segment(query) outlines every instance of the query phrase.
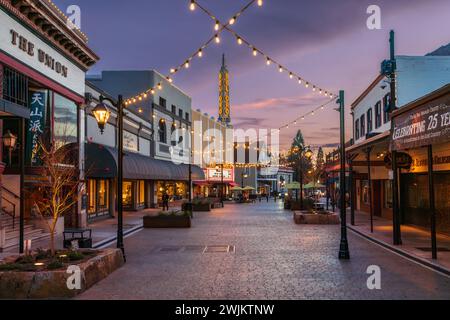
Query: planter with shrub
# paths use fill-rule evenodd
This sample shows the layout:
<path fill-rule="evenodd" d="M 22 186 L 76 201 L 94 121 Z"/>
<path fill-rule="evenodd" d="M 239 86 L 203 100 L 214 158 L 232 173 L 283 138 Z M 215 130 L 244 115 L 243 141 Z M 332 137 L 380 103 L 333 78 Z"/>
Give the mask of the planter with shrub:
<path fill-rule="evenodd" d="M 68 250 L 57 251 L 53 256 L 50 250 L 38 250 L 28 255 L 6 257 L 0 267 L 0 299 L 53 299 L 72 298 L 88 289 L 124 264 L 123 256 L 120 249 L 105 249 L 100 251 L 94 250 L 80 250 L 76 251 Z M 78 280 L 74 277 L 76 270 L 73 268 L 79 268 L 80 276 Z M 68 283 L 73 284 L 73 289 L 69 288 Z"/>
<path fill-rule="evenodd" d="M 147 215 L 143 217 L 143 224 L 144 228 L 191 228 L 191 213 L 182 211 L 171 211 L 169 212 L 160 212 L 157 216 Z"/>

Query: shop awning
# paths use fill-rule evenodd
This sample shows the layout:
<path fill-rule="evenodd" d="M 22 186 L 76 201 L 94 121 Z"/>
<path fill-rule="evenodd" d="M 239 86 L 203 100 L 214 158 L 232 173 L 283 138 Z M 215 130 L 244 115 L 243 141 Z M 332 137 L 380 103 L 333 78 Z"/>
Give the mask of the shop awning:
<path fill-rule="evenodd" d="M 124 152 L 124 158 L 123 171 L 124 179 L 139 180 L 160 180 L 187 181 L 189 177 L 189 166 L 186 164 L 177 165 L 169 161 L 158 160 L 135 153 L 128 152 Z M 86 153 L 86 176 L 89 178 L 115 178 L 117 174 L 117 159 L 118 151 L 114 148 L 93 143 L 87 143 L 85 151 Z M 204 171 L 198 166 L 192 165 L 192 180 L 205 180 Z"/>
<path fill-rule="evenodd" d="M 208 186 L 209 184 L 209 182 L 205 180 L 197 180 L 192 182 L 194 183 L 192 184 L 199 186 Z"/>

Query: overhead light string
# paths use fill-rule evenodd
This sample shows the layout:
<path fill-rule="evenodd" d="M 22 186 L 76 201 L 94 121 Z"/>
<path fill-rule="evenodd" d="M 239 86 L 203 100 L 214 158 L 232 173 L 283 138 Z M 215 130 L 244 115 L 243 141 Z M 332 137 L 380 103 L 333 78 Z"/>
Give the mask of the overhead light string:
<path fill-rule="evenodd" d="M 189 69 L 192 61 L 195 57 L 202 58 L 204 54 L 205 50 L 210 44 L 214 42 L 217 44 L 221 43 L 220 35 L 223 31 L 230 23 L 224 24 L 219 23 L 217 29 L 215 26 L 215 34 L 206 41 L 202 46 L 189 56 L 183 60 L 184 62 L 175 67 L 171 67 L 169 74 L 165 76 L 165 80 L 172 84 L 173 78 L 175 74 L 184 69 Z M 139 102 L 146 98 L 150 95 L 154 95 L 157 90 L 162 90 L 163 84 L 161 81 L 155 87 L 151 88 L 132 97 L 130 97 L 124 100 L 126 106 Z M 233 15 L 234 21 L 257 0 L 251 0 L 247 5 L 240 9 L 237 13 Z M 202 7 L 194 0 L 190 0 L 190 5 L 189 7 L 192 12 L 196 7 Z M 213 20 L 219 22 L 217 19 Z"/>
<path fill-rule="evenodd" d="M 251 1 L 245 6 L 227 23 L 223 23 L 208 10 L 208 9 L 194 1 L 197 7 L 210 17 L 211 19 L 215 21 L 215 26 L 222 25 L 224 29 L 231 33 L 235 37 L 238 44 L 240 45 L 244 44 L 248 46 L 252 51 L 253 56 L 257 56 L 260 55 L 264 57 L 267 65 L 271 65 L 272 64 L 278 67 L 278 71 L 281 73 L 287 72 L 286 73 L 291 80 L 295 79 L 298 83 L 306 88 L 311 88 L 313 92 L 317 92 L 321 95 L 332 98 L 333 99 L 338 97 L 338 95 L 333 93 L 329 90 L 324 89 L 321 87 L 305 79 L 301 76 L 285 67 L 285 66 L 269 56 L 248 41 L 231 28 L 229 26 L 235 23 L 237 18 L 241 13 L 249 8 L 253 3 L 257 2 L 260 7 L 262 4 L 262 2 L 255 0 Z"/>

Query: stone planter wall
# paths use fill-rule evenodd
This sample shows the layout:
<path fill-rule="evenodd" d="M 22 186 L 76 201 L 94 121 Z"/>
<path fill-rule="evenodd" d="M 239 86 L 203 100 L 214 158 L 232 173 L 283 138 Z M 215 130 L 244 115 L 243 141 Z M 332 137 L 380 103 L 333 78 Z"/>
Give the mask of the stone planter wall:
<path fill-rule="evenodd" d="M 338 214 L 330 212 L 326 214 L 312 214 L 307 212 L 301 211 L 294 211 L 294 220 L 296 224 L 306 224 L 329 225 L 333 225 L 340 224 L 340 218 Z"/>
<path fill-rule="evenodd" d="M 144 228 L 191 228 L 191 218 L 188 216 L 143 216 L 143 224 Z"/>
<path fill-rule="evenodd" d="M 88 289 L 124 264 L 123 256 L 120 249 L 105 249 L 98 255 L 88 260 L 77 265 L 80 269 L 81 289 L 70 290 L 67 286 L 67 281 L 74 273 L 67 273 L 66 269 L 51 271 L 40 271 L 28 272 L 10 271 L 0 272 L 0 299 L 57 299 L 72 298 Z"/>

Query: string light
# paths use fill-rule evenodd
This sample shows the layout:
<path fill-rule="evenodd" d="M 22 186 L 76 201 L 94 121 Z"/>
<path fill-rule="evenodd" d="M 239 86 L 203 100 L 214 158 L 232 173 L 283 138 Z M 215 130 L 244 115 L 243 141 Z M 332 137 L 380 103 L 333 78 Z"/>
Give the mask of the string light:
<path fill-rule="evenodd" d="M 270 58 L 267 58 L 266 64 L 269 65 L 271 64 L 271 62 Z"/>
<path fill-rule="evenodd" d="M 283 67 L 281 66 L 279 66 L 279 71 L 280 73 L 283 72 Z"/>
<path fill-rule="evenodd" d="M 279 65 L 279 72 L 287 71 L 291 79 L 297 76 L 299 84 L 302 84 L 304 81 L 299 75 L 285 68 L 275 60 L 267 55 L 235 32 L 235 31 L 228 27 L 235 23 L 242 13 L 257 1 L 258 6 L 262 6 L 263 2 L 262 0 L 252 0 L 234 15 L 232 17 L 227 24 L 223 24 L 213 15 L 206 9 L 194 0 L 190 0 L 190 8 L 193 12 L 197 7 L 203 11 L 211 17 L 215 23 L 214 27 L 219 32 L 214 35 L 194 52 L 192 55 L 187 58 L 183 64 L 179 65 L 179 67 L 170 69 L 170 74 L 174 75 L 182 69 L 186 69 L 190 66 L 189 62 L 196 56 L 200 58 L 203 56 L 203 50 L 212 42 L 219 44 L 221 41 L 219 34 L 224 30 L 226 30 L 235 36 L 239 45 L 245 44 L 252 49 L 253 56 L 257 56 L 259 53 L 266 57 L 266 63 L 269 64 L 274 63 Z M 332 98 L 338 97 L 337 96 L 317 86 L 313 86 L 322 94 L 325 93 L 325 96 Z M 136 100 L 144 93 L 141 93 L 127 99 L 125 101 L 128 105 L 136 102 Z M 144 91 L 153 95 L 155 92 L 154 88 Z M 160 83 L 156 86 L 160 91 L 162 88 L 162 84 Z M 170 77 L 165 77 L 170 83 L 174 80 Z M 310 83 L 305 81 L 306 82 L 305 87 L 308 88 Z"/>
<path fill-rule="evenodd" d="M 195 10 L 196 6 L 195 1 L 193 0 L 191 0 L 190 5 L 190 10 L 193 11 Z"/>

